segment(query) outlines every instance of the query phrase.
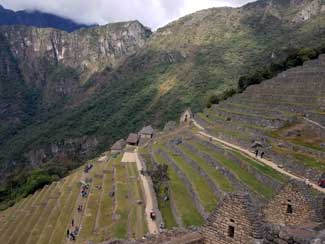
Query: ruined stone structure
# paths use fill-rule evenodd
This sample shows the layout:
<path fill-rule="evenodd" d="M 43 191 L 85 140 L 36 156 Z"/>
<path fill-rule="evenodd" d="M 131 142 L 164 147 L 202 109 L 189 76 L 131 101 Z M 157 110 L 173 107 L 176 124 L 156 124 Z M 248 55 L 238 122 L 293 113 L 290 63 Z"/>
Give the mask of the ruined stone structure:
<path fill-rule="evenodd" d="M 128 243 L 141 244 L 247 244 L 321 244 L 325 243 L 325 229 L 323 211 L 324 195 L 310 195 L 311 189 L 303 182 L 292 180 L 277 193 L 272 200 L 261 209 L 254 205 L 249 193 L 230 193 L 219 203 L 216 209 L 208 218 L 206 224 L 197 231 L 182 229 L 176 229 L 169 231 L 164 231 L 158 235 L 150 235 L 141 240 L 135 241 L 112 241 L 104 244 L 124 244 Z"/>
<path fill-rule="evenodd" d="M 191 121 L 193 117 L 193 113 L 192 113 L 191 109 L 187 109 L 181 116 L 180 120 L 180 124 L 189 124 Z"/>
<path fill-rule="evenodd" d="M 296 181 L 291 181 L 290 183 L 283 187 L 283 189 L 269 202 L 267 206 L 264 210 L 265 218 L 266 222 L 271 223 L 269 224 L 287 225 L 293 226 L 302 224 L 308 222 L 320 222 L 322 219 L 322 215 L 318 209 L 323 209 L 322 208 L 311 194 L 311 190 L 305 183 Z"/>
<path fill-rule="evenodd" d="M 260 243 L 263 238 L 263 226 L 262 221 L 255 208 L 248 193 L 236 193 L 234 194 L 230 194 L 224 198 L 217 208 L 208 219 L 206 225 L 202 228 L 201 233 L 206 244 L 210 244 L 249 243 Z"/>

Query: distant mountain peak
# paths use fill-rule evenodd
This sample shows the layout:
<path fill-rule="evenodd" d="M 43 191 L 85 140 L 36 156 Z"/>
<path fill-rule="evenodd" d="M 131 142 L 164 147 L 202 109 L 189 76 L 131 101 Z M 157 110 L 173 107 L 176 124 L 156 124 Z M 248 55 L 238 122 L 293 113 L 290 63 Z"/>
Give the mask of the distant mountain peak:
<path fill-rule="evenodd" d="M 32 26 L 42 28 L 52 28 L 59 29 L 64 31 L 71 32 L 82 28 L 86 28 L 96 26 L 94 25 L 82 24 L 70 19 L 58 16 L 54 14 L 47 13 L 37 10 L 30 9 L 26 10 L 19 11 L 15 11 L 7 9 L 0 5 L 0 25 L 21 25 Z"/>

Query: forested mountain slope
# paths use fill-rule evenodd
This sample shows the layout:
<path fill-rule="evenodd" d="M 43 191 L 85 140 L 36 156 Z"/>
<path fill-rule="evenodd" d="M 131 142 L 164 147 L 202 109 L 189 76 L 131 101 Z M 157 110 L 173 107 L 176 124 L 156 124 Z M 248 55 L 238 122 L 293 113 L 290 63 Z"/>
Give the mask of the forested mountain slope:
<path fill-rule="evenodd" d="M 239 76 L 274 62 L 281 61 L 295 48 L 308 47 L 319 47 L 325 39 L 325 20 L 324 7 L 321 0 L 309 0 L 297 1 L 262 0 L 237 8 L 219 8 L 204 10 L 184 17 L 164 27 L 153 33 L 136 21 L 81 30 L 69 34 L 52 29 L 41 29 L 17 26 L 1 27 L 1 33 L 8 48 L 19 78 L 19 83 L 29 88 L 20 90 L 22 104 L 25 92 L 33 94 L 33 98 L 28 108 L 36 108 L 30 111 L 16 105 L 18 113 L 28 113 L 28 122 L 15 117 L 18 125 L 1 128 L 0 147 L 2 174 L 12 173 L 7 182 L 13 182 L 14 188 L 24 184 L 30 169 L 41 166 L 50 175 L 61 175 L 62 168 L 53 170 L 53 165 L 69 169 L 75 167 L 75 163 L 104 150 L 116 140 L 148 123 L 160 128 L 166 121 L 176 119 L 184 108 L 191 107 L 196 111 L 202 109 L 211 95 L 221 93 L 236 88 Z M 9 185 L 3 188 L 4 195 L 8 194 Z M 8 116 L 4 121 L 11 121 Z M 9 69 L 7 64 L 3 70 Z M 19 171 L 23 168 L 29 170 Z"/>

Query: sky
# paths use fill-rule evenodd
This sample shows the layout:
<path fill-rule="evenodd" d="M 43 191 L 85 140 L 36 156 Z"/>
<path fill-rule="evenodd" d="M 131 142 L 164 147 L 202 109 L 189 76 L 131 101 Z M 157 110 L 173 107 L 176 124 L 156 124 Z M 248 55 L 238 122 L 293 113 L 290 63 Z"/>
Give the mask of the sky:
<path fill-rule="evenodd" d="M 82 23 L 97 23 L 102 25 L 113 22 L 121 21 L 138 20 L 147 26 L 153 29 L 163 26 L 175 19 L 202 9 L 213 7 L 230 6 L 237 7 L 254 0 L 0 0 L 0 4 L 9 9 L 16 10 L 22 10 L 26 9 L 33 10 L 38 10 L 69 18 Z"/>

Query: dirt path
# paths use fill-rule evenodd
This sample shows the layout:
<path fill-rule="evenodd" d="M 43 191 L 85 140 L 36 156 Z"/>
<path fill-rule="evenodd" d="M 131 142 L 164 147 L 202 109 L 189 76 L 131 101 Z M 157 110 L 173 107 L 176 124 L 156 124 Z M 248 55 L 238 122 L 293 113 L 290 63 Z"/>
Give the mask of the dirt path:
<path fill-rule="evenodd" d="M 71 220 L 74 219 L 74 227 L 71 226 L 71 222 L 69 223 L 67 227 L 70 231 L 70 232 L 74 230 L 75 227 L 78 227 L 79 231 L 78 235 L 76 237 L 77 240 L 79 235 L 82 227 L 82 220 L 84 216 L 88 201 L 88 198 L 90 197 L 84 198 L 82 197 L 80 191 L 73 210 L 74 211 L 74 215 L 73 213 Z M 84 172 L 83 172 L 81 177 L 78 182 L 85 181 L 87 174 Z M 67 238 L 62 242 L 67 244 L 74 243 L 74 241 L 72 241 L 68 238 Z M 82 205 L 82 211 L 80 212 L 77 211 L 79 205 Z M 89 191 L 90 193 L 90 189 L 89 187 Z"/>
<path fill-rule="evenodd" d="M 325 130 L 325 127 L 323 126 L 319 123 L 309 119 L 305 117 L 304 116 L 304 120 L 305 120 L 310 123 L 319 127 L 320 127 L 320 128 Z"/>
<path fill-rule="evenodd" d="M 295 175 L 281 168 L 279 168 L 277 164 L 272 161 L 265 159 L 260 158 L 256 158 L 254 153 L 250 152 L 250 151 L 238 146 L 225 141 L 213 136 L 208 133 L 204 131 L 205 129 L 193 119 L 193 123 L 197 128 L 201 130 L 197 133 L 202 136 L 213 140 L 218 142 L 231 149 L 234 149 L 247 156 L 248 156 L 253 159 L 268 166 L 281 173 L 288 176 L 293 179 L 295 179 L 301 181 L 305 181 L 305 178 Z M 317 184 L 310 182 L 309 184 L 315 189 L 323 193 L 325 193 L 325 189 L 321 188 Z"/>
<path fill-rule="evenodd" d="M 143 186 L 145 201 L 145 208 L 146 218 L 148 226 L 148 230 L 150 234 L 155 234 L 159 233 L 159 229 L 160 223 L 157 222 L 160 220 L 153 221 L 150 217 L 150 213 L 153 209 L 157 214 L 158 210 L 156 207 L 158 205 L 154 203 L 155 199 L 153 195 L 154 193 L 152 188 L 151 190 L 150 184 L 148 178 L 148 176 L 143 176 L 140 172 L 143 168 L 142 163 L 140 159 L 136 149 L 134 153 L 133 154 L 137 168 L 139 172 L 141 181 Z"/>

